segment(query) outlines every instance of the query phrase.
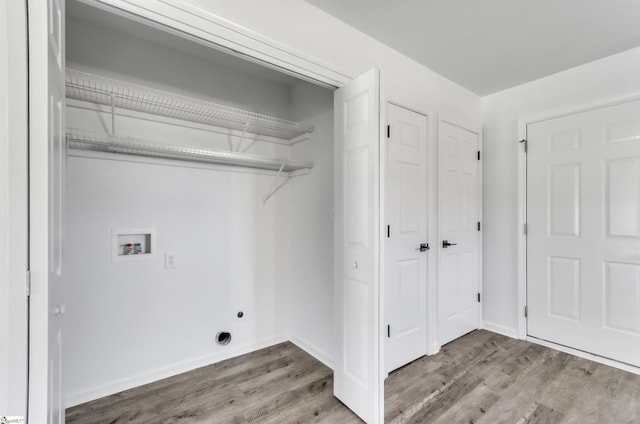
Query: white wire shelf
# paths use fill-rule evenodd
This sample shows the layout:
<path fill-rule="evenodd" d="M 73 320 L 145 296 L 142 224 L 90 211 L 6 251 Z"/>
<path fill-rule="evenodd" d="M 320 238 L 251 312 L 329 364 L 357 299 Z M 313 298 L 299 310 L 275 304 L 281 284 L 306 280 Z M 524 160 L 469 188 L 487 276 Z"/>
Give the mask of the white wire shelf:
<path fill-rule="evenodd" d="M 75 149 L 124 154 L 165 159 L 169 159 L 244 167 L 283 172 L 291 172 L 304 169 L 312 169 L 312 163 L 252 154 L 229 151 L 160 144 L 126 137 L 97 134 L 89 131 L 73 129 L 67 129 L 67 141 L 69 149 Z"/>
<path fill-rule="evenodd" d="M 288 140 L 296 139 L 301 136 L 313 131 L 313 127 L 307 127 L 295 122 L 234 108 L 180 95 L 75 70 L 67 69 L 66 74 L 66 97 L 74 99 L 173 118 L 245 132 Z"/>

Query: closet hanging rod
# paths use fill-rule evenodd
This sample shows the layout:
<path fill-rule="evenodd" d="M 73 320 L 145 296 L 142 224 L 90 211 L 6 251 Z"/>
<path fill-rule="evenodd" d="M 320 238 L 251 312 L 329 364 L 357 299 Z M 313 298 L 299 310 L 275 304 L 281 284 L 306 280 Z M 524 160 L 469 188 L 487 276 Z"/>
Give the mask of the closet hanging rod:
<path fill-rule="evenodd" d="M 235 108 L 181 95 L 70 69 L 66 70 L 66 97 L 74 99 L 131 110 L 215 126 L 288 140 L 294 140 L 305 134 L 313 132 L 313 126 L 304 126 L 299 123 Z"/>
<path fill-rule="evenodd" d="M 69 149 L 75 149 L 125 154 L 148 157 L 189 161 L 225 165 L 245 167 L 266 170 L 288 172 L 313 168 L 313 163 L 239 152 L 161 144 L 125 137 L 98 134 L 88 131 L 72 129 L 67 129 L 67 141 Z"/>

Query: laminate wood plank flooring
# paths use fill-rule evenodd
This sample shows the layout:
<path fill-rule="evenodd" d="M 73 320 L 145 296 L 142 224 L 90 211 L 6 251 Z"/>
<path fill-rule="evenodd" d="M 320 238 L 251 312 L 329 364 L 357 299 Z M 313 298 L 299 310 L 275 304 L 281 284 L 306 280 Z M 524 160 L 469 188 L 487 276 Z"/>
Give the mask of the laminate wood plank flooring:
<path fill-rule="evenodd" d="M 421 358 L 390 374 L 385 383 L 385 423 L 417 423 L 448 424 L 452 423 L 485 424 L 505 423 L 514 424 L 536 423 L 565 424 L 640 424 L 640 376 L 528 342 L 509 338 L 479 329 L 443 347 L 437 355 Z"/>
<path fill-rule="evenodd" d="M 414 423 L 517 424 L 535 423 L 560 424 L 640 424 L 640 376 L 599 364 L 535 344 L 480 330 L 471 333 L 443 347 L 437 355 L 421 358 L 391 373 L 385 383 L 385 422 L 396 424 Z M 124 423 L 361 423 L 359 419 L 332 395 L 333 383 L 331 370 L 291 343 L 287 342 L 67 409 L 66 419 L 69 424 Z"/>
<path fill-rule="evenodd" d="M 65 421 L 69 424 L 110 424 L 133 423 L 137 424 L 202 423 L 212 424 L 219 423 L 360 423 L 360 419 L 333 396 L 332 370 L 291 343 L 286 342 L 277 345 L 138 387 L 67 409 Z"/>

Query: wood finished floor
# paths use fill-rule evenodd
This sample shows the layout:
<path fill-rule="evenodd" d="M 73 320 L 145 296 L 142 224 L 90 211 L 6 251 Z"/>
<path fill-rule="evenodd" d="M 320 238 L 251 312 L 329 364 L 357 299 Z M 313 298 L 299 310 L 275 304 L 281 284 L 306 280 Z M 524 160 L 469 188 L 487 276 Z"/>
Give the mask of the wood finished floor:
<path fill-rule="evenodd" d="M 287 342 L 119 393 L 71 408 L 66 410 L 66 423 L 71 424 L 107 423 L 112 424 L 133 423 L 137 424 L 202 423 L 301 423 L 314 422 L 337 423 L 361 423 L 359 419 L 333 396 L 332 371 L 314 358 L 291 343 Z"/>
<path fill-rule="evenodd" d="M 475 331 L 445 346 L 439 354 L 417 360 L 391 374 L 385 383 L 385 422 L 394 424 L 407 423 L 524 424 L 528 423 L 597 424 L 640 424 L 640 376 L 629 373 L 527 342 L 512 339 L 485 331 Z M 362 422 L 332 395 L 332 371 L 291 343 L 284 343 L 68 409 L 66 419 L 69 424 L 107 423 L 346 423 Z"/>

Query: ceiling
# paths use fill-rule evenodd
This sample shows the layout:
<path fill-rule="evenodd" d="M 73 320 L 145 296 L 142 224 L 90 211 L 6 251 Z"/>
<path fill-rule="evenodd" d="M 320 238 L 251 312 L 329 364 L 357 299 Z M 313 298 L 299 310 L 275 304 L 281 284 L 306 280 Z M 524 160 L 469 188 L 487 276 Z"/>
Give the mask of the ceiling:
<path fill-rule="evenodd" d="M 540 78 L 635 47 L 640 45 L 640 1 L 634 0 L 367 0 L 307 0 L 308 2 L 462 86 L 482 96 Z"/>

